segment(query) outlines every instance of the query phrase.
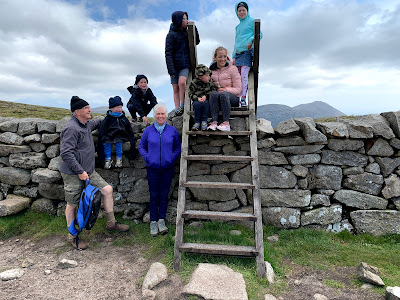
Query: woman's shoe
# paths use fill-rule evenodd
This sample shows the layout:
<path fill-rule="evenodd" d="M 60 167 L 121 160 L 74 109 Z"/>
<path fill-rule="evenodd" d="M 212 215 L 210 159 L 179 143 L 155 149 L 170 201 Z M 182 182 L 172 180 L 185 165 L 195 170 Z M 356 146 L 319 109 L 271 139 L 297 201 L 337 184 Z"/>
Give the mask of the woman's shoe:
<path fill-rule="evenodd" d="M 157 236 L 159 232 L 158 228 L 158 224 L 157 221 L 151 221 L 150 224 L 150 234 L 152 237 L 156 237 Z"/>
<path fill-rule="evenodd" d="M 168 233 L 168 228 L 166 227 L 165 220 L 163 219 L 159 219 L 158 222 L 158 229 L 159 233 L 164 235 L 164 234 Z"/>
<path fill-rule="evenodd" d="M 218 127 L 217 125 L 217 129 L 221 131 L 230 131 L 230 126 L 229 124 L 221 123 Z"/>
<path fill-rule="evenodd" d="M 208 130 L 212 130 L 215 131 L 217 129 L 218 125 L 219 124 L 215 121 L 214 121 L 208 126 Z"/>

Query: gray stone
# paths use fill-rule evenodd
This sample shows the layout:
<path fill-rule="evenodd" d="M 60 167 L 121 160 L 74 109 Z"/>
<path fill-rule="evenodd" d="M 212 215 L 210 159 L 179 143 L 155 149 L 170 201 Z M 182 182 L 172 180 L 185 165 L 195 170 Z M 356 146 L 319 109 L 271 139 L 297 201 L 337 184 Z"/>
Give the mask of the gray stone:
<path fill-rule="evenodd" d="M 61 133 L 64 127 L 68 122 L 71 118 L 70 116 L 66 116 L 68 117 L 64 117 L 64 118 L 57 122 L 56 127 L 56 131 L 57 133 Z"/>
<path fill-rule="evenodd" d="M 388 210 L 358 210 L 350 213 L 350 216 L 353 224 L 356 229 L 357 233 L 370 233 L 374 235 L 396 234 L 400 234 L 400 211 Z"/>
<path fill-rule="evenodd" d="M 328 150 L 323 150 L 322 153 L 322 157 L 321 162 L 324 164 L 344 166 L 365 166 L 368 162 L 368 157 L 365 155 L 350 151 L 342 151 L 340 152 Z"/>
<path fill-rule="evenodd" d="M 239 230 L 231 230 L 230 229 L 229 234 L 234 236 L 238 236 L 242 235 L 242 232 Z"/>
<path fill-rule="evenodd" d="M 394 174 L 393 174 L 386 178 L 385 181 L 385 186 L 382 191 L 382 195 L 383 195 L 385 199 L 388 199 L 400 196 L 400 180 L 398 176 Z"/>
<path fill-rule="evenodd" d="M 241 151 L 250 151 L 250 144 L 248 143 L 243 143 L 239 145 L 241 147 L 239 147 Z"/>
<path fill-rule="evenodd" d="M 364 172 L 366 173 L 355 175 L 350 175 L 345 178 L 343 182 L 343 186 L 353 190 L 374 195 L 379 195 L 381 191 L 384 179 L 382 175 L 378 175 Z"/>
<path fill-rule="evenodd" d="M 42 136 L 42 141 L 40 141 L 44 144 L 53 144 L 59 142 L 59 137 L 61 136 L 57 133 L 43 133 Z"/>
<path fill-rule="evenodd" d="M 20 120 L 17 133 L 22 136 L 28 135 L 36 133 L 36 129 L 37 127 L 36 125 L 37 119 L 29 118 Z"/>
<path fill-rule="evenodd" d="M 167 269 L 165 265 L 159 262 L 156 262 L 151 265 L 149 270 L 146 275 L 143 282 L 142 289 L 152 289 L 159 284 L 164 281 L 168 278 L 168 273 Z"/>
<path fill-rule="evenodd" d="M 11 154 L 9 158 L 9 161 L 11 166 L 25 169 L 35 169 L 41 167 L 45 167 L 47 166 L 46 159 L 46 155 L 43 153 L 18 153 L 16 154 Z"/>
<path fill-rule="evenodd" d="M 233 200 L 218 202 L 214 201 L 210 201 L 208 207 L 209 205 L 209 210 L 214 211 L 231 211 L 239 207 L 240 205 L 238 200 L 237 199 L 233 199 Z"/>
<path fill-rule="evenodd" d="M 265 294 L 264 296 L 264 300 L 277 300 L 277 298 L 271 294 Z"/>
<path fill-rule="evenodd" d="M 30 143 L 40 143 L 41 141 L 41 134 L 35 133 L 37 134 L 34 134 L 26 136 L 23 138 L 24 142 L 29 144 Z"/>
<path fill-rule="evenodd" d="M 276 144 L 275 140 L 272 138 L 265 138 L 267 139 L 262 139 L 257 141 L 257 148 L 260 149 L 266 149 L 270 148 Z"/>
<path fill-rule="evenodd" d="M 307 178 L 300 178 L 302 179 L 298 179 L 297 184 L 297 185 L 299 189 L 303 189 L 304 190 L 308 188 L 308 182 Z"/>
<path fill-rule="evenodd" d="M 200 263 L 192 274 L 189 283 L 183 288 L 183 293 L 198 296 L 207 299 L 232 300 L 247 300 L 248 298 L 246 291 L 246 285 L 242 274 L 235 272 L 227 266 L 204 263 Z"/>
<path fill-rule="evenodd" d="M 314 207 L 315 206 L 321 206 L 319 205 L 326 206 L 330 206 L 330 200 L 329 196 L 321 194 L 313 194 L 311 197 L 311 199 L 310 206 Z"/>
<path fill-rule="evenodd" d="M 214 139 L 210 140 L 209 145 L 210 146 L 215 147 L 219 147 L 230 144 L 233 144 L 233 140 L 229 138 L 222 137 L 218 138 L 217 137 Z"/>
<path fill-rule="evenodd" d="M 224 154 L 228 154 L 233 155 L 231 154 L 237 150 L 237 149 L 235 145 L 231 144 L 227 145 L 224 145 L 222 148 L 222 153 Z"/>
<path fill-rule="evenodd" d="M 342 178 L 342 170 L 340 167 L 332 166 L 317 165 L 309 169 L 310 176 L 308 176 L 309 188 L 312 189 L 316 188 L 317 189 L 338 190 L 341 188 Z"/>
<path fill-rule="evenodd" d="M 0 135 L 0 142 L 3 143 L 10 145 L 20 146 L 21 145 L 24 143 L 24 138 L 23 138 L 19 135 L 15 133 L 9 132 L 5 132 L 1 134 Z"/>
<path fill-rule="evenodd" d="M 220 154 L 221 152 L 221 147 L 212 147 L 206 144 L 201 144 L 203 145 L 194 145 L 192 148 L 193 152 L 196 154 Z M 232 146 L 234 145 L 229 145 Z"/>
<path fill-rule="evenodd" d="M 186 203 L 186 209 L 189 210 L 201 210 L 205 211 L 208 210 L 208 203 L 206 202 L 188 201 Z"/>
<path fill-rule="evenodd" d="M 316 124 L 316 128 L 326 135 L 332 137 L 346 138 L 349 137 L 349 133 L 347 127 L 344 123 L 338 122 L 327 122 L 321 123 L 317 122 Z"/>
<path fill-rule="evenodd" d="M 44 213 L 55 216 L 57 212 L 57 208 L 55 203 L 51 200 L 45 198 L 41 198 L 34 201 L 31 206 L 31 210 L 34 211 Z"/>
<path fill-rule="evenodd" d="M 300 130 L 300 128 L 293 119 L 288 119 L 290 120 L 283 121 L 281 122 L 274 128 L 275 132 L 282 136 L 290 135 L 291 134 L 295 134 L 299 132 Z"/>
<path fill-rule="evenodd" d="M 246 163 L 220 163 L 222 164 L 218 164 L 211 166 L 211 174 L 214 175 L 225 174 L 233 172 L 241 169 L 247 166 Z"/>
<path fill-rule="evenodd" d="M 400 150 L 400 139 L 396 138 L 392 138 L 390 141 L 390 145 L 394 148 L 398 150 Z"/>
<path fill-rule="evenodd" d="M 57 206 L 57 215 L 58 217 L 63 216 L 65 216 L 66 202 L 64 201 L 60 201 Z"/>
<path fill-rule="evenodd" d="M 305 178 L 307 176 L 308 172 L 308 168 L 300 165 L 295 165 L 292 169 L 292 173 L 297 176 L 300 177 Z"/>
<path fill-rule="evenodd" d="M 22 196 L 32 198 L 37 198 L 38 192 L 38 187 L 36 186 L 15 186 L 13 192 L 13 194 L 20 196 Z"/>
<path fill-rule="evenodd" d="M 236 131 L 246 131 L 247 129 L 246 122 L 245 118 L 233 118 L 229 120 L 231 128 L 231 130 Z"/>
<path fill-rule="evenodd" d="M 303 226 L 311 224 L 315 224 L 326 225 L 333 223 L 339 223 L 342 219 L 342 206 L 338 204 L 334 204 L 329 207 L 323 207 L 308 211 L 301 213 L 301 225 Z"/>
<path fill-rule="evenodd" d="M 368 155 L 377 156 L 381 156 L 385 157 L 391 156 L 394 154 L 394 150 L 393 149 L 386 140 L 384 140 L 381 138 L 379 138 L 374 144 L 367 152 Z"/>
<path fill-rule="evenodd" d="M 266 278 L 269 284 L 271 285 L 273 284 L 275 280 L 274 280 L 275 278 L 275 274 L 272 266 L 269 262 L 265 261 L 266 273 Z"/>
<path fill-rule="evenodd" d="M 230 180 L 231 182 L 244 183 L 252 183 L 251 170 L 251 166 L 247 166 L 243 168 L 234 172 L 231 177 Z"/>
<path fill-rule="evenodd" d="M 4 144 L 0 144 L 0 157 L 4 157 L 10 155 L 10 154 L 23 153 L 30 152 L 31 150 L 31 148 L 30 147 L 26 145 L 20 146 L 8 145 Z"/>
<path fill-rule="evenodd" d="M 188 188 L 193 194 L 195 199 L 199 201 L 226 201 L 233 200 L 236 196 L 235 190 L 230 189 L 216 189 L 212 188 L 207 190 L 207 194 L 203 192 L 206 191 L 202 188 Z M 188 181 L 213 182 L 230 182 L 226 175 L 201 175 L 199 176 L 193 176 L 188 178 Z"/>
<path fill-rule="evenodd" d="M 315 153 L 322 149 L 325 146 L 323 145 L 307 145 L 303 146 L 297 146 L 279 147 L 275 148 L 274 151 L 281 152 L 288 154 L 308 154 Z"/>
<path fill-rule="evenodd" d="M 62 160 L 60 156 L 53 158 L 50 160 L 49 166 L 48 164 L 48 169 L 53 170 L 54 170 L 58 171 L 60 167 L 61 162 Z"/>
<path fill-rule="evenodd" d="M 296 184 L 297 180 L 295 175 L 291 172 L 281 167 L 269 166 L 261 165 L 259 169 L 260 175 L 260 188 L 293 188 Z"/>
<path fill-rule="evenodd" d="M 17 279 L 23 276 L 25 271 L 19 268 L 15 268 L 17 269 L 12 269 L 4 271 L 0 273 L 0 279 L 3 281 L 5 281 Z"/>
<path fill-rule="evenodd" d="M 379 286 L 383 286 L 385 285 L 381 278 L 379 277 L 377 268 L 371 267 L 369 266 L 365 263 L 361 263 L 357 268 L 357 278 L 361 281 L 369 283 L 375 285 Z"/>
<path fill-rule="evenodd" d="M 276 145 L 279 147 L 298 146 L 303 146 L 307 145 L 307 144 L 302 137 L 298 136 L 292 136 L 288 137 L 282 137 L 277 139 L 276 141 Z"/>
<path fill-rule="evenodd" d="M 112 170 L 108 170 L 101 168 L 96 168 L 96 172 L 109 184 L 115 189 L 120 182 L 119 179 L 119 174 L 116 172 Z"/>
<path fill-rule="evenodd" d="M 248 203 L 246 195 L 242 189 L 235 189 L 235 191 L 240 202 L 243 206 L 246 206 Z"/>
<path fill-rule="evenodd" d="M 263 222 L 265 225 L 269 224 L 279 228 L 287 229 L 292 228 L 300 228 L 300 210 L 295 208 L 277 207 L 268 207 L 266 208 L 262 208 Z"/>
<path fill-rule="evenodd" d="M 376 174 L 380 174 L 381 169 L 380 168 L 379 164 L 377 163 L 372 163 L 368 165 L 367 165 L 365 169 L 365 171 L 371 173 Z"/>
<path fill-rule="evenodd" d="M 387 120 L 390 125 L 391 129 L 392 129 L 396 136 L 396 137 L 400 137 L 400 111 L 396 111 L 398 112 L 385 112 L 380 114 Z"/>
<path fill-rule="evenodd" d="M 313 295 L 313 300 L 328 300 L 328 299 L 325 295 L 319 294 L 318 293 Z"/>
<path fill-rule="evenodd" d="M 11 132 L 16 133 L 18 129 L 18 124 L 19 124 L 18 120 L 14 119 L 10 119 L 12 120 L 5 121 L 0 123 L 0 131 L 7 132 Z"/>
<path fill-rule="evenodd" d="M 385 291 L 385 299 L 388 300 L 400 300 L 400 287 L 398 286 L 394 286 L 396 287 L 387 287 Z"/>
<path fill-rule="evenodd" d="M 335 151 L 342 151 L 347 150 L 352 151 L 356 151 L 360 149 L 364 146 L 364 142 L 361 140 L 353 140 L 347 139 L 343 140 L 339 139 L 329 139 L 328 144 L 328 148 Z"/>
<path fill-rule="evenodd" d="M 46 149 L 46 145 L 43 144 L 39 142 L 35 143 L 30 143 L 29 145 L 35 153 L 36 152 L 44 152 Z"/>
<path fill-rule="evenodd" d="M 289 156 L 288 158 L 289 162 L 293 165 L 305 165 L 316 164 L 320 162 L 321 160 L 321 156 L 318 154 L 306 154 L 302 155 L 297 155 Z"/>
<path fill-rule="evenodd" d="M 31 179 L 31 172 L 26 170 L 17 168 L 9 167 L 3 167 L 1 168 L 0 169 L 0 181 L 7 184 L 24 186 L 28 184 Z"/>
<path fill-rule="evenodd" d="M 305 139 L 306 142 L 310 144 L 315 143 L 326 143 L 327 141 L 327 137 L 322 133 L 316 129 L 315 124 L 315 123 L 312 118 L 308 117 L 304 118 L 295 119 L 296 124 L 300 127 L 304 135 Z"/>
<path fill-rule="evenodd" d="M 267 237 L 266 240 L 271 243 L 274 243 L 279 241 L 279 235 L 277 234 L 273 234 L 275 235 L 269 236 Z"/>
<path fill-rule="evenodd" d="M 352 224 L 350 223 L 348 219 L 345 219 L 340 222 L 332 224 L 329 224 L 325 230 L 329 232 L 338 233 L 342 232 L 343 231 L 347 231 L 351 233 L 355 232 L 354 231 L 354 228 Z"/>
<path fill-rule="evenodd" d="M 345 176 L 352 175 L 356 175 L 364 173 L 364 171 L 363 167 L 351 167 L 343 169 L 343 175 Z"/>
<path fill-rule="evenodd" d="M 119 174 L 119 182 L 121 185 L 125 185 L 137 181 L 137 180 L 146 178 L 147 174 L 147 173 L 146 169 L 128 168 L 123 168 L 121 172 Z M 118 178 L 114 178 L 114 174 L 112 179 L 114 182 L 118 182 Z"/>
<path fill-rule="evenodd" d="M 56 131 L 56 126 L 58 122 L 59 121 L 51 120 L 38 120 L 37 123 L 37 129 L 39 133 L 45 132 L 50 133 L 55 133 Z"/>
<path fill-rule="evenodd" d="M 386 139 L 390 139 L 395 137 L 395 136 L 392 130 L 388 121 L 382 115 L 374 114 L 369 115 L 358 116 L 356 120 L 360 120 L 372 126 L 374 135 L 376 136 L 380 136 Z"/>
<path fill-rule="evenodd" d="M 29 198 L 15 195 L 9 194 L 5 200 L 0 201 L 0 217 L 16 214 L 17 213 L 28 208 L 29 208 L 31 199 Z"/>
<path fill-rule="evenodd" d="M 48 199 L 59 200 L 64 200 L 65 197 L 64 188 L 63 184 L 45 183 L 40 182 L 38 191 L 41 196 Z"/>
<path fill-rule="evenodd" d="M 373 129 L 371 125 L 365 122 L 358 120 L 352 120 L 342 119 L 341 121 L 346 124 L 348 129 L 350 138 L 361 139 L 373 138 Z"/>
<path fill-rule="evenodd" d="M 135 182 L 134 186 L 130 192 L 127 198 L 128 203 L 129 202 L 144 203 L 149 203 L 150 199 L 149 189 L 148 187 L 148 183 L 146 179 L 140 179 Z"/>
<path fill-rule="evenodd" d="M 41 182 L 46 183 L 52 183 L 61 180 L 61 175 L 59 171 L 56 171 L 44 168 L 38 168 L 40 169 L 33 170 L 32 173 L 32 181 L 37 183 Z"/>
<path fill-rule="evenodd" d="M 306 207 L 310 204 L 311 196 L 311 192 L 307 190 L 285 189 L 261 189 L 260 192 L 261 201 L 261 205 L 264 207 Z"/>
<path fill-rule="evenodd" d="M 74 260 L 63 259 L 58 263 L 57 267 L 61 269 L 74 268 L 78 266 L 78 263 Z"/>
<path fill-rule="evenodd" d="M 380 197 L 375 196 L 358 192 L 357 191 L 347 190 L 342 189 L 336 192 L 333 196 L 334 199 L 343 204 L 347 206 L 362 209 L 384 209 L 387 207 L 388 201 Z"/>
<path fill-rule="evenodd" d="M 256 126 L 257 136 L 258 134 L 259 138 L 262 138 L 267 135 L 272 135 L 274 134 L 274 130 L 272 126 L 270 121 L 262 118 L 256 120 Z"/>
<path fill-rule="evenodd" d="M 379 165 L 381 169 L 383 176 L 386 177 L 392 173 L 393 173 L 395 169 L 399 166 L 400 166 L 400 157 L 394 158 L 394 159 L 386 157 L 375 157 L 376 161 Z"/>
<path fill-rule="evenodd" d="M 270 151 L 260 150 L 259 149 L 258 154 L 259 164 L 270 165 L 284 165 L 288 164 L 288 162 L 283 153 Z"/>
<path fill-rule="evenodd" d="M 60 146 L 59 144 L 56 144 L 49 146 L 45 152 L 46 156 L 51 159 L 52 158 L 56 157 L 60 155 Z"/>
<path fill-rule="evenodd" d="M 9 162 L 9 158 L 7 157 L 0 157 L 0 167 L 9 166 L 10 166 Z"/>
<path fill-rule="evenodd" d="M 204 175 L 208 175 L 211 173 L 211 169 L 210 164 L 202 163 L 191 163 L 188 168 L 187 175 L 188 176 Z"/>

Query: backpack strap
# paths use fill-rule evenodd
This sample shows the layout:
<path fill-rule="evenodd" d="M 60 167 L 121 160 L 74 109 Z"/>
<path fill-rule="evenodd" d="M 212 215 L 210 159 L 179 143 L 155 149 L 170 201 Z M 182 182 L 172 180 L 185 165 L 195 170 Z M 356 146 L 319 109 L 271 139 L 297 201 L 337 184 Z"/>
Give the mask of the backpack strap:
<path fill-rule="evenodd" d="M 76 215 L 73 221 L 68 228 L 69 233 L 77 237 L 77 236 L 81 230 L 76 229 L 75 224 L 76 226 L 77 224 L 79 229 L 79 225 L 77 217 Z M 87 179 L 85 183 L 85 188 L 84 188 L 85 190 L 90 183 L 90 179 Z"/>

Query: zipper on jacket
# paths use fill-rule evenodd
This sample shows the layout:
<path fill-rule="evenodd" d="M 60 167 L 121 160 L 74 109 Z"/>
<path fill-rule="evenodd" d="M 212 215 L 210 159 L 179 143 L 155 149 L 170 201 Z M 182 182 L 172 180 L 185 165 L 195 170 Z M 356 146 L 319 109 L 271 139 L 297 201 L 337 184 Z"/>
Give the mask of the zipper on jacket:
<path fill-rule="evenodd" d="M 161 168 L 161 144 L 162 140 L 161 133 L 160 134 L 160 170 Z"/>

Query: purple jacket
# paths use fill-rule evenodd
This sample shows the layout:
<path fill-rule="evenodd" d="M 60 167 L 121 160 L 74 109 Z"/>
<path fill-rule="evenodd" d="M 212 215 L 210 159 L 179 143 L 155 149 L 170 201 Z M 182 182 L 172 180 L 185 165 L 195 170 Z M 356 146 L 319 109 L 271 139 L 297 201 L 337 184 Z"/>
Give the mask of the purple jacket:
<path fill-rule="evenodd" d="M 174 166 L 176 161 L 179 157 L 181 152 L 181 141 L 178 132 L 175 127 L 167 124 L 166 125 L 161 135 L 154 126 L 155 125 L 148 126 L 144 131 L 142 135 L 138 149 L 146 163 L 146 166 L 157 169 L 166 169 Z"/>

